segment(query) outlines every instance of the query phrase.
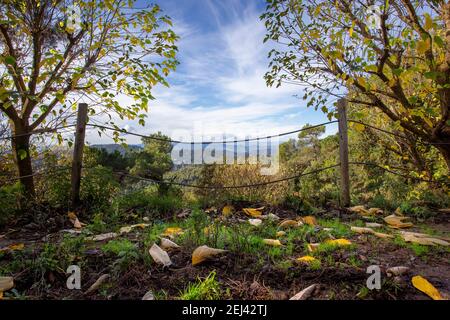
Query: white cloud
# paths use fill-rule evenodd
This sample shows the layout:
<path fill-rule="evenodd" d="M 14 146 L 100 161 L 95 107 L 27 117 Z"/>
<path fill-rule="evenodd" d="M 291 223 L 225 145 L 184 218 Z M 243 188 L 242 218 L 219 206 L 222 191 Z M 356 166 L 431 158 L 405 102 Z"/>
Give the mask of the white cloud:
<path fill-rule="evenodd" d="M 298 87 L 285 85 L 278 88 L 268 88 L 263 77 L 267 69 L 267 54 L 270 49 L 263 41 L 265 30 L 263 23 L 259 19 L 260 13 L 248 2 L 227 1 L 226 5 L 219 1 L 206 1 L 218 28 L 211 30 L 202 30 L 192 22 L 182 17 L 182 12 L 177 11 L 174 21 L 174 28 L 181 37 L 179 44 L 179 57 L 181 64 L 176 72 L 169 77 L 171 88 L 157 87 L 154 92 L 156 100 L 150 103 L 145 127 L 138 126 L 136 121 L 116 121 L 121 126 L 129 125 L 130 130 L 147 134 L 158 131 L 170 135 L 178 129 L 192 132 L 197 139 L 202 134 L 210 135 L 224 132 L 242 136 L 261 136 L 294 130 L 306 122 L 301 119 L 304 109 L 303 102 L 292 96 L 300 91 Z M 105 143 L 105 138 L 99 139 L 97 135 L 90 134 L 87 139 L 92 143 Z M 140 143 L 140 138 L 130 136 L 129 143 Z M 202 132 L 193 132 L 201 124 Z M 122 102 L 126 105 L 128 98 L 121 98 Z"/>

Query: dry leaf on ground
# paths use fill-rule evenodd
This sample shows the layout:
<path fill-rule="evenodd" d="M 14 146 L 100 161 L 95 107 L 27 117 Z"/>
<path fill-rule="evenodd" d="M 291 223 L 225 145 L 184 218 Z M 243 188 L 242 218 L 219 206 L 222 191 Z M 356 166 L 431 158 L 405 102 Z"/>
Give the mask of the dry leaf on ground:
<path fill-rule="evenodd" d="M 134 228 L 139 228 L 143 229 L 149 226 L 149 224 L 142 223 L 140 224 L 136 224 L 128 226 L 125 226 L 120 228 L 119 233 L 122 234 L 131 232 Z"/>
<path fill-rule="evenodd" d="M 249 219 L 248 221 L 251 225 L 256 226 L 257 226 L 261 225 L 262 221 L 261 219 Z"/>
<path fill-rule="evenodd" d="M 0 248 L 0 252 L 5 252 L 9 251 L 22 250 L 24 249 L 24 244 L 22 243 L 18 243 L 16 244 L 12 244 L 2 248 Z"/>
<path fill-rule="evenodd" d="M 217 255 L 220 254 L 227 252 L 227 250 L 226 250 L 211 248 L 205 245 L 204 245 L 195 249 L 193 253 L 192 254 L 192 265 L 196 265 Z"/>
<path fill-rule="evenodd" d="M 90 237 L 86 237 L 85 240 L 92 241 L 103 241 L 113 239 L 119 236 L 117 235 L 119 234 L 112 232 L 108 232 L 110 233 L 106 233 L 97 235 Z"/>
<path fill-rule="evenodd" d="M 286 233 L 285 231 L 279 231 L 276 233 L 276 237 L 281 237 L 287 234 Z"/>
<path fill-rule="evenodd" d="M 315 251 L 320 245 L 320 243 L 309 243 L 307 246 L 308 251 L 311 252 Z"/>
<path fill-rule="evenodd" d="M 307 224 L 312 226 L 316 226 L 317 225 L 317 221 L 316 221 L 315 217 L 311 216 L 304 216 L 303 218 L 302 216 L 302 221 Z"/>
<path fill-rule="evenodd" d="M 165 229 L 165 231 L 161 234 L 162 236 L 173 237 L 179 235 L 183 233 L 183 229 L 179 227 L 169 227 Z"/>
<path fill-rule="evenodd" d="M 234 207 L 230 205 L 227 205 L 223 207 L 222 211 L 222 215 L 226 217 L 227 217 L 232 214 L 233 210 L 234 212 Z"/>
<path fill-rule="evenodd" d="M 313 293 L 315 290 L 317 286 L 317 284 L 314 284 L 304 289 L 289 299 L 290 300 L 305 300 L 309 298 Z"/>
<path fill-rule="evenodd" d="M 14 287 L 14 281 L 13 277 L 0 277 L 0 292 L 8 291 L 9 290 Z"/>
<path fill-rule="evenodd" d="M 283 228 L 296 227 L 298 226 L 298 221 L 292 220 L 288 220 L 290 219 L 282 221 L 279 225 L 279 227 Z"/>
<path fill-rule="evenodd" d="M 345 246 L 353 244 L 349 240 L 342 238 L 339 239 L 329 240 L 324 241 L 326 242 L 324 243 L 340 246 Z"/>
<path fill-rule="evenodd" d="M 282 246 L 282 242 L 281 244 L 280 240 L 270 239 L 263 239 L 262 241 L 263 243 L 268 245 L 277 247 L 278 246 Z"/>
<path fill-rule="evenodd" d="M 405 266 L 395 266 L 397 267 L 392 267 L 387 269 L 386 272 L 388 275 L 389 276 L 399 276 L 404 274 L 408 272 L 409 272 L 410 268 L 409 268 Z"/>
<path fill-rule="evenodd" d="M 318 260 L 314 257 L 307 255 L 308 256 L 303 256 L 296 259 L 298 261 L 303 263 L 307 263 L 308 264 L 312 262 L 316 261 Z"/>
<path fill-rule="evenodd" d="M 165 238 L 161 238 L 160 245 L 161 248 L 165 250 L 170 249 L 179 248 L 180 246 L 174 242 L 170 240 Z"/>
<path fill-rule="evenodd" d="M 166 267 L 171 265 L 173 263 L 172 262 L 166 251 L 165 251 L 158 246 L 155 242 L 149 250 L 149 253 L 153 259 L 156 263 L 161 264 Z"/>
<path fill-rule="evenodd" d="M 155 300 L 155 297 L 152 291 L 148 291 L 142 298 L 142 300 Z"/>
<path fill-rule="evenodd" d="M 99 289 L 100 286 L 109 278 L 109 274 L 103 274 L 91 285 L 85 293 L 86 295 L 91 293 Z"/>
<path fill-rule="evenodd" d="M 433 299 L 434 300 L 443 300 L 443 299 L 439 291 L 426 279 L 419 275 L 413 277 L 411 281 L 414 287 L 423 292 Z"/>
<path fill-rule="evenodd" d="M 415 233 L 406 232 L 402 232 L 401 234 L 403 238 L 406 242 L 410 242 L 419 244 L 424 245 L 436 245 L 449 246 L 450 244 L 450 243 L 444 240 L 437 238 L 432 237 L 425 234 Z"/>
<path fill-rule="evenodd" d="M 411 227 L 414 225 L 410 222 L 406 222 L 402 221 L 408 219 L 408 217 L 402 217 L 395 215 L 390 215 L 386 217 L 385 216 L 384 220 L 390 227 L 395 228 L 406 228 Z"/>
<path fill-rule="evenodd" d="M 262 215 L 261 208 L 256 208 L 258 209 L 252 208 L 243 208 L 244 213 L 252 217 L 261 217 Z"/>

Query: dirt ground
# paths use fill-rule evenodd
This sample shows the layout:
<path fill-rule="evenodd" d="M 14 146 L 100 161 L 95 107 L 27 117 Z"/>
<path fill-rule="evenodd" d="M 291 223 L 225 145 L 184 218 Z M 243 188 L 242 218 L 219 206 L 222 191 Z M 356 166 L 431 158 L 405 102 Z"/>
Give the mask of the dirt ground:
<path fill-rule="evenodd" d="M 141 299 L 148 290 L 165 293 L 163 299 L 176 299 L 187 285 L 207 276 L 212 270 L 216 271 L 218 281 L 226 291 L 225 299 L 272 299 L 281 300 L 288 299 L 313 283 L 318 285 L 311 299 L 384 299 L 393 300 L 404 299 L 421 300 L 430 298 L 412 286 L 411 277 L 415 275 L 422 275 L 435 286 L 444 297 L 450 297 L 450 277 L 449 250 L 434 252 L 424 255 L 418 255 L 408 247 L 400 246 L 389 239 L 382 239 L 366 234 L 355 234 L 349 238 L 356 246 L 356 253 L 361 265 L 356 266 L 347 263 L 349 253 L 345 251 L 332 252 L 332 258 L 336 263 L 332 266 L 324 266 L 317 270 L 313 270 L 302 264 L 295 264 L 286 268 L 280 268 L 267 257 L 267 262 L 256 268 L 256 257 L 245 253 L 228 252 L 221 256 L 196 266 L 192 266 L 191 261 L 192 248 L 183 247 L 169 251 L 173 265 L 167 268 L 153 264 L 149 266 L 140 259 L 125 271 L 115 275 L 109 280 L 105 290 L 87 295 L 83 292 L 103 274 L 110 273 L 112 259 L 99 248 L 106 242 L 95 242 L 85 252 L 85 263 L 82 270 L 82 290 L 70 290 L 66 288 L 67 275 L 64 270 L 44 272 L 40 281 L 36 284 L 36 270 L 21 268 L 14 275 L 15 289 L 20 299 Z M 17 243 L 22 243 L 33 252 L 39 252 L 45 243 L 58 244 L 62 239 L 62 233 L 56 230 L 63 226 L 57 225 L 51 230 L 55 231 L 48 234 L 40 228 L 12 226 L 0 232 L 0 248 Z M 360 293 L 370 275 L 365 271 L 369 265 L 379 265 L 382 272 L 382 289 Z M 421 225 L 447 236 L 450 232 L 450 225 L 447 215 Z M 385 269 L 396 266 L 405 266 L 410 268 L 409 272 L 399 277 L 388 277 Z M 331 211 L 322 213 L 321 218 L 334 218 L 338 215 L 343 223 L 350 222 L 356 217 Z M 0 258 L 0 267 L 14 263 L 14 252 L 5 252 Z M 125 236 L 145 249 L 140 241 L 141 233 L 130 233 Z M 282 218 L 295 218 L 295 214 L 280 210 L 275 213 Z M 421 231 L 415 227 L 407 231 Z"/>

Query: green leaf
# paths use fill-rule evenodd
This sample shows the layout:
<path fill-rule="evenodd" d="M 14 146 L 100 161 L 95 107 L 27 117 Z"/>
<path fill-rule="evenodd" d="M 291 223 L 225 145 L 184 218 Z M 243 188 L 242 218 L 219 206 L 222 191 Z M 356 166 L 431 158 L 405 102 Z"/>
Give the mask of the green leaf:
<path fill-rule="evenodd" d="M 6 56 L 4 59 L 4 61 L 7 63 L 5 64 L 14 65 L 16 63 L 16 59 L 12 56 Z"/>
<path fill-rule="evenodd" d="M 17 154 L 20 160 L 24 160 L 27 156 L 27 152 L 24 150 L 23 149 L 19 149 L 17 152 Z"/>

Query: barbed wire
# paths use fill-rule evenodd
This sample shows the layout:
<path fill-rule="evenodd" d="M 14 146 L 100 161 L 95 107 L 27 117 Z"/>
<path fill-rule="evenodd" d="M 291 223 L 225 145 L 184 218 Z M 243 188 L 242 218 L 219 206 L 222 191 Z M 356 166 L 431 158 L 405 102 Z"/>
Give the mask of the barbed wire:
<path fill-rule="evenodd" d="M 28 136 L 36 134 L 43 134 L 55 132 L 58 130 L 66 129 L 69 128 L 76 127 L 76 125 L 74 124 L 73 125 L 59 126 L 60 127 L 51 128 L 47 128 L 35 130 L 27 133 L 13 135 L 2 137 L 0 137 L 0 140 L 10 140 L 19 137 Z"/>
<path fill-rule="evenodd" d="M 213 144 L 230 143 L 245 142 L 261 140 L 284 136 L 303 131 L 309 130 L 326 125 L 339 122 L 336 120 L 315 125 L 302 128 L 287 132 L 266 136 L 254 138 L 240 139 L 233 140 L 213 141 L 185 141 L 169 139 L 162 138 L 153 136 L 130 132 L 124 129 L 116 128 L 102 125 L 94 124 L 88 124 L 88 126 L 100 128 L 104 129 L 109 130 L 117 131 L 126 134 L 136 136 L 143 138 L 172 143 L 193 144 Z"/>
<path fill-rule="evenodd" d="M 160 184 L 175 185 L 185 187 L 189 187 L 201 189 L 234 189 L 247 188 L 258 187 L 282 182 L 321 172 L 327 170 L 340 166 L 340 164 L 336 164 L 331 166 L 330 166 L 300 174 L 283 178 L 278 179 L 264 182 L 248 184 L 244 185 L 226 186 L 202 185 L 198 185 L 167 180 L 157 180 L 129 174 L 125 173 L 115 172 L 118 174 L 134 179 Z"/>

